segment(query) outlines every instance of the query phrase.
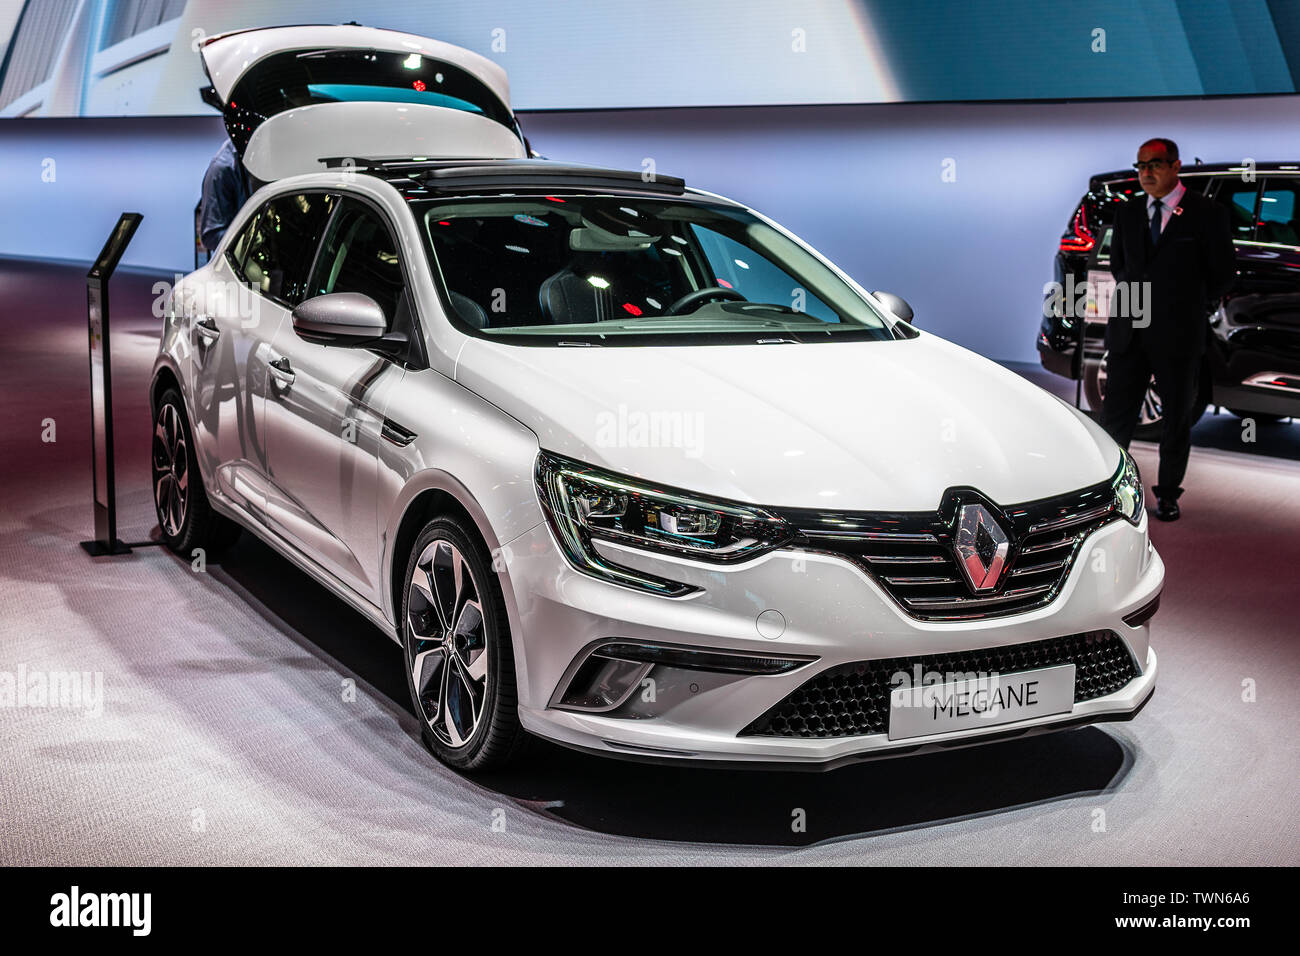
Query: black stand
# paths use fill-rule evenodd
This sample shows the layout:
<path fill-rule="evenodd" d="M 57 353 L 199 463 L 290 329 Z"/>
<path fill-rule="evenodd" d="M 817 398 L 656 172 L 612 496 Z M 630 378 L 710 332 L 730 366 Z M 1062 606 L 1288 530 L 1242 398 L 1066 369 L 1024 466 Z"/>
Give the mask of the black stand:
<path fill-rule="evenodd" d="M 87 276 L 87 307 L 88 313 L 92 456 L 92 493 L 95 539 L 81 542 L 81 547 L 93 556 L 131 553 L 131 548 L 117 538 L 114 461 L 108 282 L 142 218 L 139 213 L 123 213 Z"/>

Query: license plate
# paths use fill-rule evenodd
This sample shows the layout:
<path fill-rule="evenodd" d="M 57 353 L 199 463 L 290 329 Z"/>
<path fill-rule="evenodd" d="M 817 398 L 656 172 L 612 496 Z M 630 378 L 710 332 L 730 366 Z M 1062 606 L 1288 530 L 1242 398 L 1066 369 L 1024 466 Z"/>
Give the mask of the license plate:
<path fill-rule="evenodd" d="M 1074 699 L 1075 664 L 1067 664 L 1006 675 L 977 673 L 963 674 L 921 675 L 903 674 L 907 681 L 891 690 L 888 738 L 894 740 L 995 726 L 1071 711 Z M 920 675 L 920 686 L 913 682 Z"/>

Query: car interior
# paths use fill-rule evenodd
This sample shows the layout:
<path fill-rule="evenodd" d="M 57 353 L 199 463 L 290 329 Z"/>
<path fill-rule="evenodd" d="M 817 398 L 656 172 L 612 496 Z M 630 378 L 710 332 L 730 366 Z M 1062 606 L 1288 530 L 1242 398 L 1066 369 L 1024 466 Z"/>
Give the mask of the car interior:
<path fill-rule="evenodd" d="M 593 322 L 633 316 L 662 314 L 671 302 L 692 289 L 681 267 L 648 241 L 628 247 L 601 251 L 573 249 L 574 236 L 583 233 L 555 215 L 543 218 L 523 213 L 467 216 L 429 222 L 440 267 L 457 314 L 474 328 L 537 326 Z"/>

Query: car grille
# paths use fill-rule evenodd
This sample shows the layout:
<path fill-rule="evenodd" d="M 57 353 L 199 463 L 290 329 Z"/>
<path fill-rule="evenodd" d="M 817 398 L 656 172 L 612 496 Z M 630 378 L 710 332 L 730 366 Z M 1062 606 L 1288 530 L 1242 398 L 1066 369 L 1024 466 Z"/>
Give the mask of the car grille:
<path fill-rule="evenodd" d="M 767 736 L 813 738 L 842 737 L 886 733 L 890 706 L 891 677 L 901 671 L 912 677 L 918 664 L 921 672 L 1007 674 L 1072 663 L 1076 666 L 1075 703 L 1101 697 L 1119 690 L 1137 675 L 1136 663 L 1123 640 L 1111 630 L 1100 630 L 1015 645 L 951 653 L 856 662 L 832 667 L 812 678 L 741 732 L 741 736 Z"/>
<path fill-rule="evenodd" d="M 1111 483 L 1107 481 L 1068 495 L 1001 508 L 971 490 L 949 490 L 937 512 L 841 513 L 786 509 L 778 512 L 801 532 L 794 546 L 847 558 L 871 576 L 910 615 L 921 620 L 948 621 L 1009 615 L 1044 606 L 1056 597 L 1065 581 L 1082 542 L 1102 526 L 1121 517 L 1115 506 Z M 997 587 L 977 594 L 963 576 L 953 553 L 953 539 L 958 509 L 966 502 L 980 502 L 994 515 L 1011 543 L 1007 563 Z"/>

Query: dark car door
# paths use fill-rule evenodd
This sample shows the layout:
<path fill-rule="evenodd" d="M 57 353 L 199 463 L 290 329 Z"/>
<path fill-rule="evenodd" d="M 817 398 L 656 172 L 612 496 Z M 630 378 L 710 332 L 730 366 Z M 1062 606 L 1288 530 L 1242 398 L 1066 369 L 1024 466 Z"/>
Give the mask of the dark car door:
<path fill-rule="evenodd" d="M 1300 178 L 1288 175 L 1271 175 L 1254 184 L 1241 183 L 1238 178 L 1224 178 L 1217 198 L 1236 207 L 1239 215 L 1251 190 L 1259 189 L 1251 218 L 1252 234 L 1235 236 L 1239 280 L 1222 313 L 1213 317 L 1216 402 L 1241 410 L 1291 415 L 1300 410 Z"/>

